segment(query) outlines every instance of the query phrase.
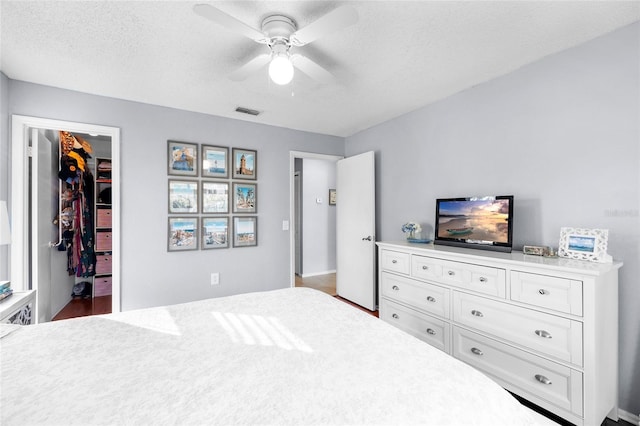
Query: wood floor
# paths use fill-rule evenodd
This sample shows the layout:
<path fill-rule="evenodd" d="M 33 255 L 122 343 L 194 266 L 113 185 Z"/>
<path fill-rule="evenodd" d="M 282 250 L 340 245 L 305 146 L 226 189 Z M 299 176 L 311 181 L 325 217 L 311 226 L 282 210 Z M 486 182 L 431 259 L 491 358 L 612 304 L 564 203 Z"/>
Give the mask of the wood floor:
<path fill-rule="evenodd" d="M 348 304 L 374 316 L 378 318 L 378 311 L 371 311 L 337 295 L 336 288 L 336 273 L 314 276 L 303 278 L 297 275 L 295 278 L 295 287 L 307 287 L 322 291 Z"/>
<path fill-rule="evenodd" d="M 82 298 L 73 299 L 51 320 L 54 321 L 78 317 L 104 314 L 111 313 L 112 303 L 112 297 L 109 295 L 86 299 Z"/>

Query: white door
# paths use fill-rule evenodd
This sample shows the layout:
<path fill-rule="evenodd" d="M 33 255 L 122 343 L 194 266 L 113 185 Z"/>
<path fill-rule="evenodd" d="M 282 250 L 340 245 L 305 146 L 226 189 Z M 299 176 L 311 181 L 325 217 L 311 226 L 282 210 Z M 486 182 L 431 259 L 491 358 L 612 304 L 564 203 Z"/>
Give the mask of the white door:
<path fill-rule="evenodd" d="M 294 175 L 295 208 L 294 232 L 295 234 L 295 275 L 302 275 L 302 245 L 301 241 L 302 235 L 300 231 L 302 227 L 302 204 L 301 200 L 302 196 L 301 189 L 300 175 L 297 171 Z"/>
<path fill-rule="evenodd" d="M 375 164 L 374 151 L 358 155 L 337 161 L 337 207 L 337 268 L 336 289 L 338 295 L 372 311 L 376 309 L 375 250 Z"/>
<path fill-rule="evenodd" d="M 55 211 L 52 207 L 54 199 L 53 195 L 57 187 L 52 181 L 52 154 L 53 142 L 48 139 L 41 130 L 32 129 L 31 146 L 32 157 L 31 178 L 32 185 L 31 196 L 31 221 L 32 225 L 31 246 L 32 263 L 31 268 L 31 276 L 32 288 L 37 290 L 36 313 L 36 322 L 46 322 L 51 320 L 51 250 L 49 243 L 56 240 L 57 236 L 49 212 Z"/>

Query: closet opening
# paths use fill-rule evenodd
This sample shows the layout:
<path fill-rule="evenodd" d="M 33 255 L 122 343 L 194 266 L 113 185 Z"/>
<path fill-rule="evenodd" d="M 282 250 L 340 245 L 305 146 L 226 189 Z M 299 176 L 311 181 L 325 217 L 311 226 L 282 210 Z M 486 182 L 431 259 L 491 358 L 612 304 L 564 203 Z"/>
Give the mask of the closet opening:
<path fill-rule="evenodd" d="M 120 311 L 119 250 L 120 231 L 119 210 L 119 129 L 115 128 L 18 116 L 13 116 L 11 205 L 12 219 L 11 274 L 12 285 L 23 290 L 36 290 L 35 322 L 43 322 L 80 316 Z"/>

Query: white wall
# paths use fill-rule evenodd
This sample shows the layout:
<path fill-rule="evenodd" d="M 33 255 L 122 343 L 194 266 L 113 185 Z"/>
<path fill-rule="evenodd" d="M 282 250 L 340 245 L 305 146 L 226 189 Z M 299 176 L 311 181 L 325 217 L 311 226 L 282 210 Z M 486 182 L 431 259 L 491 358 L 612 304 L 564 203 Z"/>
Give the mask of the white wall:
<path fill-rule="evenodd" d="M 121 261 L 122 309 L 127 310 L 247 292 L 289 287 L 289 233 L 282 230 L 282 220 L 289 220 L 289 151 L 303 151 L 335 155 L 343 155 L 344 143 L 342 138 L 297 131 L 236 120 L 69 91 L 9 79 L 8 113 L 112 126 L 121 128 L 122 257 Z M 167 185 L 167 139 L 206 144 L 238 147 L 258 150 L 258 247 L 251 247 L 167 253 Z M 220 286 L 210 286 L 211 272 L 220 272 Z M 8 137 L 2 140 L 1 152 L 8 150 Z M 7 169 L 4 161 L 0 166 L 0 171 Z"/>
<path fill-rule="evenodd" d="M 331 161 L 314 159 L 303 159 L 302 177 L 303 191 L 303 254 L 302 277 L 336 272 L 336 207 L 328 204 L 328 189 L 335 188 L 336 178 L 336 163 Z M 319 204 L 316 199 L 322 200 Z"/>
<path fill-rule="evenodd" d="M 430 227 L 432 237 L 436 198 L 490 194 L 515 196 L 514 244 L 518 247 L 528 244 L 558 245 L 560 226 L 610 229 L 609 253 L 624 263 L 620 276 L 620 407 L 630 413 L 640 413 L 640 310 L 638 306 L 640 293 L 640 24 L 636 24 L 527 66 L 519 70 L 347 138 L 345 152 L 347 156 L 371 150 L 376 150 L 378 192 L 377 197 L 378 237 L 382 240 L 402 239 L 401 224 L 413 218 Z"/>

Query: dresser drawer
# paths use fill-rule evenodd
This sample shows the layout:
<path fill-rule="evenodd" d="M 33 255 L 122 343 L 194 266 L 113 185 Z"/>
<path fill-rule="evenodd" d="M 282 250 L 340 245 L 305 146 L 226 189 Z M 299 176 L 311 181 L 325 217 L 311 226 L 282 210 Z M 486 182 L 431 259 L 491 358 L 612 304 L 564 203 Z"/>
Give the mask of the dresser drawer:
<path fill-rule="evenodd" d="M 439 280 L 442 278 L 443 268 L 443 263 L 441 260 L 419 255 L 412 255 L 411 262 L 411 275 L 416 278 L 423 279 Z"/>
<path fill-rule="evenodd" d="M 547 355 L 579 366 L 583 365 L 582 350 L 582 323 L 565 318 L 464 293 L 454 291 L 453 298 L 453 319 L 458 323 L 518 344 Z"/>
<path fill-rule="evenodd" d="M 95 249 L 98 251 L 112 251 L 112 232 L 105 232 L 97 231 L 96 234 L 96 242 Z"/>
<path fill-rule="evenodd" d="M 387 250 L 382 250 L 380 257 L 381 267 L 385 270 L 396 272 L 409 275 L 410 270 L 409 264 L 410 256 L 408 253 L 404 253 Z"/>
<path fill-rule="evenodd" d="M 96 255 L 96 265 L 95 270 L 96 274 L 110 274 L 112 271 L 112 255 Z"/>
<path fill-rule="evenodd" d="M 112 224 L 112 209 L 97 209 L 96 227 L 101 228 L 111 228 Z"/>
<path fill-rule="evenodd" d="M 506 292 L 506 273 L 504 269 L 483 266 L 459 262 L 454 262 L 441 260 L 440 264 L 442 267 L 442 277 L 439 281 L 443 283 L 498 297 L 505 298 Z"/>
<path fill-rule="evenodd" d="M 379 314 L 381 319 L 406 332 L 445 352 L 450 353 L 450 324 L 446 322 L 428 315 L 420 313 L 409 308 L 383 298 L 381 298 Z"/>
<path fill-rule="evenodd" d="M 562 278 L 516 271 L 511 271 L 511 299 L 516 301 L 565 313 L 582 316 L 583 310 L 583 296 L 582 281 L 573 280 Z"/>
<path fill-rule="evenodd" d="M 547 401 L 556 406 L 580 416 L 583 414 L 583 378 L 580 372 L 494 340 L 454 326 L 453 331 L 453 356 L 487 373 L 500 381 L 509 384 L 507 388 L 525 397 L 527 393 Z"/>
<path fill-rule="evenodd" d="M 111 295 L 112 293 L 112 277 L 96 277 L 94 280 L 94 295 L 95 297 Z"/>
<path fill-rule="evenodd" d="M 381 280 L 380 285 L 382 296 L 399 301 L 438 316 L 449 319 L 450 293 L 449 289 L 438 286 L 383 272 L 381 275 Z"/>

